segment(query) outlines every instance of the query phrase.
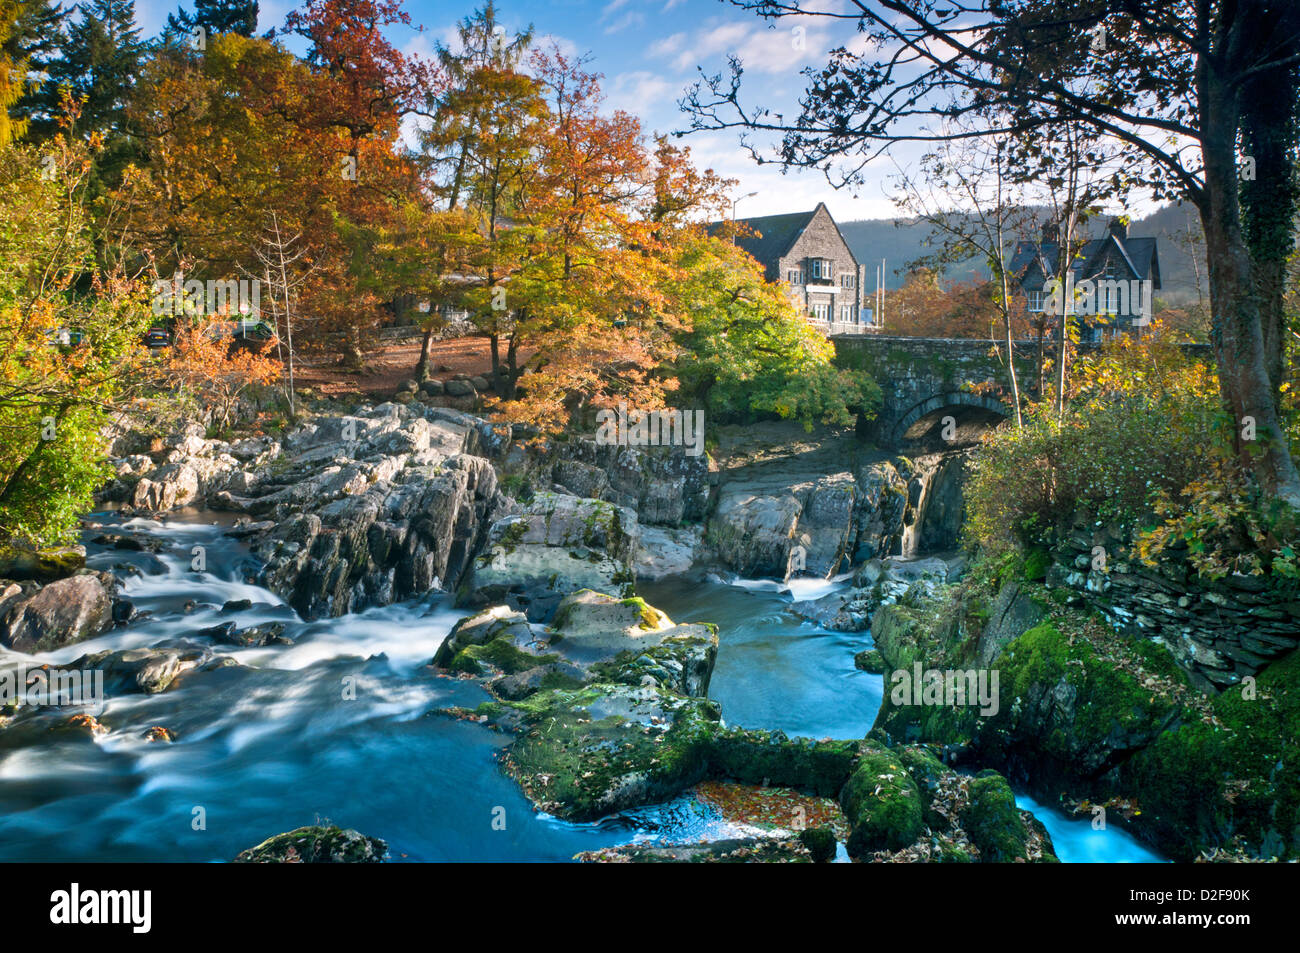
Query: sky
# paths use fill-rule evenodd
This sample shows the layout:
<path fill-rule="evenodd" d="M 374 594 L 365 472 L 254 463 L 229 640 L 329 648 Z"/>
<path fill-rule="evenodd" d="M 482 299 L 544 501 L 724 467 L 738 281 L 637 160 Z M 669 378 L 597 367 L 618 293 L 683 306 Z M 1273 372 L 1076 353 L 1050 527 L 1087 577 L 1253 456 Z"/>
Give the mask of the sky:
<path fill-rule="evenodd" d="M 799 71 L 824 64 L 831 49 L 856 42 L 851 26 L 805 25 L 801 35 L 787 21 L 771 26 L 757 16 L 720 0 L 550 0 L 546 2 L 499 1 L 498 17 L 509 32 L 531 24 L 540 43 L 556 42 L 565 53 L 590 54 L 588 69 L 601 74 L 609 108 L 625 110 L 639 117 L 646 131 L 669 133 L 687 129 L 689 122 L 676 103 L 702 70 L 711 75 L 725 71 L 728 55 L 738 55 L 745 67 L 742 94 L 748 102 L 792 112 L 806 81 Z M 892 217 L 898 213 L 888 194 L 897 169 L 892 160 L 879 159 L 856 194 L 833 188 L 819 171 L 795 169 L 783 175 L 776 166 L 758 166 L 739 145 L 738 132 L 693 133 L 679 142 L 690 146 L 697 164 L 739 181 L 732 194 L 737 217 L 809 210 L 822 200 L 837 220 Z M 405 7 L 421 30 L 397 28 L 389 37 L 404 52 L 430 55 L 438 41 L 452 42 L 456 23 L 474 10 L 474 0 L 407 0 Z M 137 21 L 146 36 L 159 32 L 178 0 L 136 0 Z M 294 4 L 285 0 L 261 0 L 258 32 L 280 25 Z"/>

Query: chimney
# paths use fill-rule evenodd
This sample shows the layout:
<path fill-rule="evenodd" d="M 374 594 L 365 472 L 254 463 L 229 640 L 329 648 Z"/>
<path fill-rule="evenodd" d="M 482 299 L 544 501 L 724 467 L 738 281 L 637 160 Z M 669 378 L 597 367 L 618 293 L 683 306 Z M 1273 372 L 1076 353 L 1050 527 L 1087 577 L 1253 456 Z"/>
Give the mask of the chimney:
<path fill-rule="evenodd" d="M 1108 226 L 1108 233 L 1114 236 L 1122 242 L 1126 240 L 1128 236 L 1128 227 L 1124 220 L 1118 217 L 1112 218 Z"/>

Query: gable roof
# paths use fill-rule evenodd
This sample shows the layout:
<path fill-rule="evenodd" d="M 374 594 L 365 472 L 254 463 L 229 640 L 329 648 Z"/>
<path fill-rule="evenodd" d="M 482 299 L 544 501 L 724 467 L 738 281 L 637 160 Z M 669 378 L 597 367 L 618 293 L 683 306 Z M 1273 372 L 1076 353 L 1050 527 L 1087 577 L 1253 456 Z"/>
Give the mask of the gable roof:
<path fill-rule="evenodd" d="M 1090 240 L 1084 244 L 1070 268 L 1078 279 L 1094 275 L 1100 271 L 1101 261 L 1106 251 L 1113 243 L 1123 261 L 1130 267 L 1133 277 L 1141 279 L 1151 273 L 1155 289 L 1160 287 L 1159 269 L 1156 238 L 1129 238 L 1122 241 L 1109 233 L 1106 237 Z M 1010 264 L 1010 272 L 1021 281 L 1032 264 L 1037 260 L 1046 277 L 1051 277 L 1059 265 L 1061 250 L 1059 242 L 1017 242 Z"/>
<path fill-rule="evenodd" d="M 736 224 L 743 224 L 753 231 L 755 235 L 737 235 L 735 243 L 764 265 L 774 264 L 780 257 L 786 254 L 810 223 L 817 212 L 816 208 L 810 211 L 737 219 Z M 728 222 L 716 222 L 708 225 L 709 235 L 717 234 Z"/>

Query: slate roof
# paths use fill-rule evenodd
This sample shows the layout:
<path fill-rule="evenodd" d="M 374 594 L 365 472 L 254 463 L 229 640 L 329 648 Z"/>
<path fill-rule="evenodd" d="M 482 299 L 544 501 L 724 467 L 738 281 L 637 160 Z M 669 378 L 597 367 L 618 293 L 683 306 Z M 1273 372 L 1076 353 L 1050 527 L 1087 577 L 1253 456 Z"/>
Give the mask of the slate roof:
<path fill-rule="evenodd" d="M 811 221 L 817 209 L 811 211 L 736 219 L 737 224 L 744 224 L 757 235 L 737 235 L 736 243 L 764 266 L 775 264 L 791 247 Z M 708 226 L 709 234 L 716 234 L 727 223 L 715 222 Z"/>
<path fill-rule="evenodd" d="M 1122 258 L 1128 261 L 1133 271 L 1129 277 L 1143 279 L 1151 273 L 1154 288 L 1161 288 L 1155 238 L 1129 238 L 1124 240 L 1114 239 Z M 1010 264 L 1011 273 L 1022 279 L 1035 258 L 1040 258 L 1040 267 L 1049 276 L 1056 272 L 1061 252 L 1059 242 L 1022 242 L 1017 243 Z M 1090 240 L 1084 245 L 1071 267 L 1077 278 L 1092 277 L 1101 270 L 1101 258 L 1115 236 L 1108 235 L 1102 238 Z"/>

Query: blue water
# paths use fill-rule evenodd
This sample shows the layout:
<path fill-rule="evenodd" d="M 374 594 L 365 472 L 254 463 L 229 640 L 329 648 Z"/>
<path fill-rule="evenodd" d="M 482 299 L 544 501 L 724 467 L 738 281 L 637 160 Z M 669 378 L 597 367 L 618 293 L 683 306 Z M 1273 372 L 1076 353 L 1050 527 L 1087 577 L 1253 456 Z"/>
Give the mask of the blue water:
<path fill-rule="evenodd" d="M 1162 863 L 1166 861 L 1127 832 L 1115 826 L 1109 826 L 1103 830 L 1093 830 L 1091 818 L 1073 819 L 1060 810 L 1042 804 L 1027 795 L 1017 793 L 1016 802 L 1020 809 L 1030 811 L 1047 829 L 1058 857 L 1062 862 L 1077 863 Z"/>
<path fill-rule="evenodd" d="M 241 628 L 278 619 L 295 645 L 248 650 L 217 646 L 241 666 L 186 674 L 165 694 L 111 697 L 98 719 L 112 731 L 94 740 L 50 735 L 47 728 L 70 713 L 51 709 L 0 731 L 0 861 L 222 861 L 276 833 L 327 820 L 386 840 L 394 861 L 484 860 L 561 861 L 580 851 L 635 841 L 679 841 L 751 834 L 688 796 L 591 824 L 570 824 L 535 811 L 495 762 L 508 737 L 435 713 L 448 705 L 474 706 L 488 696 L 475 682 L 440 675 L 426 665 L 461 613 L 441 594 L 338 618 L 305 623 L 274 594 L 250 582 L 257 565 L 207 514 L 187 514 L 187 522 L 129 521 L 118 526 L 110 514 L 98 514 L 108 530 L 140 532 L 164 542 L 158 555 L 117 549 L 87 541 L 89 565 L 120 574 L 123 591 L 147 617 L 93 640 L 34 658 L 0 649 L 0 667 L 70 662 L 88 652 L 147 646 L 234 618 Z M 865 638 L 822 630 L 785 612 L 792 595 L 769 583 L 726 585 L 679 578 L 641 586 L 643 596 L 678 622 L 707 621 L 719 624 L 720 649 L 710 692 L 728 723 L 810 737 L 860 738 L 870 729 L 881 701 L 882 679 L 854 669 L 853 655 Z M 1139 860 L 1137 844 L 1120 831 L 1098 832 L 1032 805 L 1052 833 L 1062 860 Z M 172 744 L 144 740 L 150 727 L 167 726 L 177 737 Z M 234 615 L 221 611 L 226 600 L 250 599 L 254 608 Z M 206 572 L 190 568 L 194 545 L 206 547 Z M 344 698 L 346 684 L 355 684 L 355 699 Z"/>

